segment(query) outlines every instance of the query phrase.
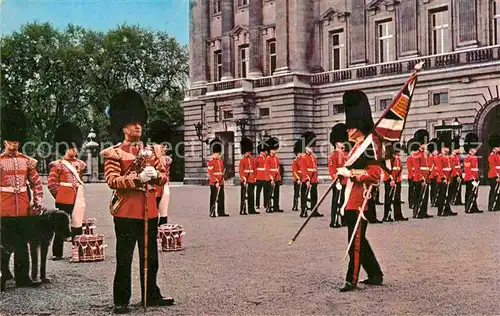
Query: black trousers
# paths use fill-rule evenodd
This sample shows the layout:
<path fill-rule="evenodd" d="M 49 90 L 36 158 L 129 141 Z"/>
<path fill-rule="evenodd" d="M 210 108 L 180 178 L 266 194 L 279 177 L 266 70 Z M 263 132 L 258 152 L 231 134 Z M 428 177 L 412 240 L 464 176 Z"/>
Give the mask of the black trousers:
<path fill-rule="evenodd" d="M 0 217 L 0 226 L 1 230 L 0 237 L 0 243 L 3 248 L 0 253 L 1 271 L 3 276 L 11 275 L 9 268 L 9 263 L 12 252 L 14 254 L 14 274 L 17 286 L 30 282 L 29 271 L 29 262 L 28 241 L 31 219 L 28 215 L 23 217 Z"/>
<path fill-rule="evenodd" d="M 390 181 L 385 181 L 384 184 L 385 191 L 384 198 L 384 220 L 390 219 L 390 211 L 392 206 L 394 219 L 399 219 L 403 218 L 402 214 L 401 205 L 401 182 L 396 182 L 396 186 L 392 190 L 391 186 L 390 185 Z"/>
<path fill-rule="evenodd" d="M 298 203 L 300 196 L 301 182 L 294 181 L 294 187 L 293 204 L 293 208 L 291 209 L 298 210 Z"/>
<path fill-rule="evenodd" d="M 144 221 L 141 219 L 135 219 L 114 217 L 116 240 L 116 270 L 114 280 L 113 293 L 114 305 L 128 305 L 131 297 L 131 272 L 133 256 L 136 244 L 138 245 L 139 253 L 141 290 L 141 301 L 144 300 L 143 286 L 144 282 Z M 158 261 L 157 232 L 158 218 L 149 219 L 148 226 L 148 259 L 147 292 L 147 302 L 161 298 L 161 292 L 157 285 Z"/>
<path fill-rule="evenodd" d="M 429 190 L 429 185 L 425 185 L 425 189 L 424 190 L 423 182 L 415 182 L 415 192 L 414 213 L 413 211 L 414 217 L 417 217 L 421 218 L 428 214 L 428 210 Z"/>
<path fill-rule="evenodd" d="M 307 208 L 307 198 L 308 200 L 307 193 L 307 184 L 303 183 L 301 187 L 301 210 L 302 212 L 306 212 Z M 310 204 L 312 210 L 316 205 L 317 201 L 317 183 L 312 183 L 310 186 Z"/>
<path fill-rule="evenodd" d="M 56 231 L 53 242 L 52 247 L 52 253 L 54 257 L 62 257 L 63 255 L 63 249 L 65 237 L 57 233 L 57 231 Z M 64 204 L 56 203 L 56 208 L 63 211 L 69 215 L 71 217 L 73 211 L 74 205 L 72 204 Z M 74 238 L 74 236 L 71 237 Z"/>
<path fill-rule="evenodd" d="M 479 210 L 477 203 L 478 190 L 474 194 L 473 191 L 474 187 L 472 183 L 474 181 L 466 181 L 465 183 L 466 187 L 465 200 L 465 212 L 474 212 Z"/>
<path fill-rule="evenodd" d="M 430 194 L 431 206 L 436 206 L 435 204 L 437 200 L 437 194 L 438 184 L 436 179 L 431 179 L 430 182 Z"/>
<path fill-rule="evenodd" d="M 383 276 L 380 266 L 370 245 L 365 236 L 368 223 L 362 219 L 356 231 L 354 229 L 358 216 L 358 211 L 352 210 L 346 210 L 344 216 L 348 229 L 348 243 L 354 233 L 355 237 L 351 246 L 349 249 L 349 257 L 350 257 L 348 269 L 346 276 L 346 282 L 356 285 L 358 282 L 360 267 L 362 266 L 369 278 L 379 276 Z"/>
<path fill-rule="evenodd" d="M 438 184 L 440 185 L 439 190 L 438 203 L 437 201 L 438 207 L 438 216 L 447 215 L 451 213 L 451 206 L 450 206 L 452 198 L 451 190 L 446 183 L 442 182 Z"/>
<path fill-rule="evenodd" d="M 218 194 L 217 192 L 218 190 L 215 185 L 211 185 L 210 188 L 210 210 L 211 210 L 215 207 L 215 203 L 217 198 L 217 193 L 218 195 L 218 205 L 217 214 L 220 215 L 225 213 L 225 209 L 224 206 L 225 204 L 224 187 L 223 185 L 219 186 L 220 190 Z"/>
<path fill-rule="evenodd" d="M 255 207 L 254 203 L 255 199 L 254 192 L 255 194 L 255 183 L 247 183 L 246 186 L 246 190 L 245 188 L 245 184 L 241 182 L 240 198 L 241 196 L 240 203 L 240 211 L 242 211 L 244 207 L 246 201 L 246 211 L 249 213 L 254 213 L 255 211 Z M 245 202 L 245 189 L 247 195 L 247 199 Z"/>
<path fill-rule="evenodd" d="M 280 188 L 281 182 L 279 181 L 275 181 L 274 184 L 274 189 L 272 193 L 272 207 L 273 211 L 279 211 L 280 207 Z M 272 186 L 271 184 L 271 188 L 272 190 Z"/>
<path fill-rule="evenodd" d="M 452 180 L 450 189 L 453 201 L 452 199 L 451 204 L 456 205 L 456 204 L 460 205 L 464 203 L 462 203 L 461 192 L 461 184 L 459 184 L 458 179 L 460 178 L 456 177 L 453 177 Z"/>
<path fill-rule="evenodd" d="M 413 208 L 414 198 L 414 184 L 413 180 L 408 179 L 408 199 L 409 207 L 412 208 Z"/>
<path fill-rule="evenodd" d="M 488 203 L 488 210 L 491 211 L 493 210 L 493 205 L 495 204 L 496 194 L 495 190 L 496 188 L 497 183 L 496 180 L 498 178 L 489 178 L 490 189 Z M 495 207 L 495 211 L 498 210 L 500 210 L 500 197 L 498 197 L 498 201 L 496 203 Z"/>
<path fill-rule="evenodd" d="M 367 205 L 368 209 L 366 215 L 366 217 L 369 222 L 373 222 L 379 220 L 377 219 L 376 206 L 376 191 L 375 193 L 376 188 L 374 187 L 371 192 L 371 198 L 367 201 Z"/>
<path fill-rule="evenodd" d="M 260 209 L 260 200 L 262 190 L 263 192 L 263 205 L 266 209 L 269 201 L 270 193 L 270 181 L 258 180 L 256 182 L 256 207 Z"/>
<path fill-rule="evenodd" d="M 335 224 L 338 220 L 337 216 L 340 216 L 340 221 L 341 225 L 344 225 L 344 220 L 343 216 L 340 215 L 340 209 L 343 205 L 345 200 L 345 195 L 346 185 L 342 185 L 342 186 L 341 190 L 336 190 L 338 189 L 334 186 L 332 190 L 331 213 L 331 224 Z"/>

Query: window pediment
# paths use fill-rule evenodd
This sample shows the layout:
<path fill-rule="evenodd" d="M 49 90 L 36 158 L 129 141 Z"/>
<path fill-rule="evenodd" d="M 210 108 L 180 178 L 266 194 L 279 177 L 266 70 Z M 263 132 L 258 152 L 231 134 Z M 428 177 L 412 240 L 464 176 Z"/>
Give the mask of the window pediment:
<path fill-rule="evenodd" d="M 330 22 L 335 18 L 336 18 L 341 22 L 345 22 L 346 18 L 350 16 L 350 12 L 346 12 L 337 10 L 331 7 L 328 9 L 320 16 L 319 21 L 322 22 Z"/>
<path fill-rule="evenodd" d="M 382 6 L 383 7 L 388 11 L 394 11 L 396 5 L 400 3 L 402 1 L 398 0 L 371 0 L 366 6 L 366 10 L 369 11 L 376 12 L 382 10 Z"/>

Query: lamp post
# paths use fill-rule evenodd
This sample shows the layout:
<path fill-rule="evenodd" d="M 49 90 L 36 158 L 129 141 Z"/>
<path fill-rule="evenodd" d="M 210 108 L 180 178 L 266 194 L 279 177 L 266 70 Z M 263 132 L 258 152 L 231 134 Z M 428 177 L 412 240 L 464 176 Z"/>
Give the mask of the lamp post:
<path fill-rule="evenodd" d="M 455 119 L 452 124 L 452 129 L 454 138 L 459 138 L 461 135 L 463 125 L 462 125 L 458 119 L 459 118 L 455 118 Z"/>
<path fill-rule="evenodd" d="M 201 152 L 202 166 L 204 167 L 206 164 L 204 157 L 203 138 L 203 124 L 200 122 L 199 122 L 195 124 L 194 125 L 197 137 L 201 144 Z"/>
<path fill-rule="evenodd" d="M 87 152 L 87 163 L 89 167 L 90 175 L 91 177 L 90 182 L 99 182 L 99 176 L 98 159 L 96 154 L 99 144 L 93 140 L 97 137 L 93 128 L 92 127 L 87 137 L 88 140 L 85 145 L 85 148 Z"/>
<path fill-rule="evenodd" d="M 238 119 L 236 122 L 236 126 L 239 126 L 241 130 L 242 137 L 246 136 L 245 135 L 247 126 L 249 125 L 247 120 L 243 119 Z"/>

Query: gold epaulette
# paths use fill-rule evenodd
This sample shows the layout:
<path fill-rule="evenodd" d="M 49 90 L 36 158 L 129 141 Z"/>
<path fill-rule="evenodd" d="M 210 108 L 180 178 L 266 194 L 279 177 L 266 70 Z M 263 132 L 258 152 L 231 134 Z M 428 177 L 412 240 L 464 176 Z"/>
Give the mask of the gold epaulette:
<path fill-rule="evenodd" d="M 121 145 L 121 143 L 119 143 L 117 144 L 112 146 L 105 149 L 100 152 L 100 155 L 107 159 L 118 160 L 120 159 L 120 155 L 117 150 Z"/>

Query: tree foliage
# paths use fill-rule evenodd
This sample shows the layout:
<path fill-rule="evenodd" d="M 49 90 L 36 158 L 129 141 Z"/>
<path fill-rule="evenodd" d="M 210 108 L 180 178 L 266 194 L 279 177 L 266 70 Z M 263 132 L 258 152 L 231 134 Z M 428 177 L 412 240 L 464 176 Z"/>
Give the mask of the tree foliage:
<path fill-rule="evenodd" d="M 48 23 L 31 23 L 23 26 L 19 31 L 0 39 L 0 72 L 0 99 L 3 106 L 10 106 L 22 109 L 27 114 L 29 142 L 51 141 L 54 130 L 60 124 L 68 120 L 78 123 L 85 134 L 93 127 L 99 135 L 101 141 L 109 141 L 105 109 L 113 94 L 125 88 L 132 88 L 141 93 L 149 109 L 149 120 L 162 119 L 174 126 L 182 124 L 183 117 L 180 102 L 182 101 L 188 72 L 188 58 L 187 49 L 163 31 L 154 32 L 137 26 L 122 25 L 105 33 L 70 25 L 62 31 L 54 28 Z"/>

